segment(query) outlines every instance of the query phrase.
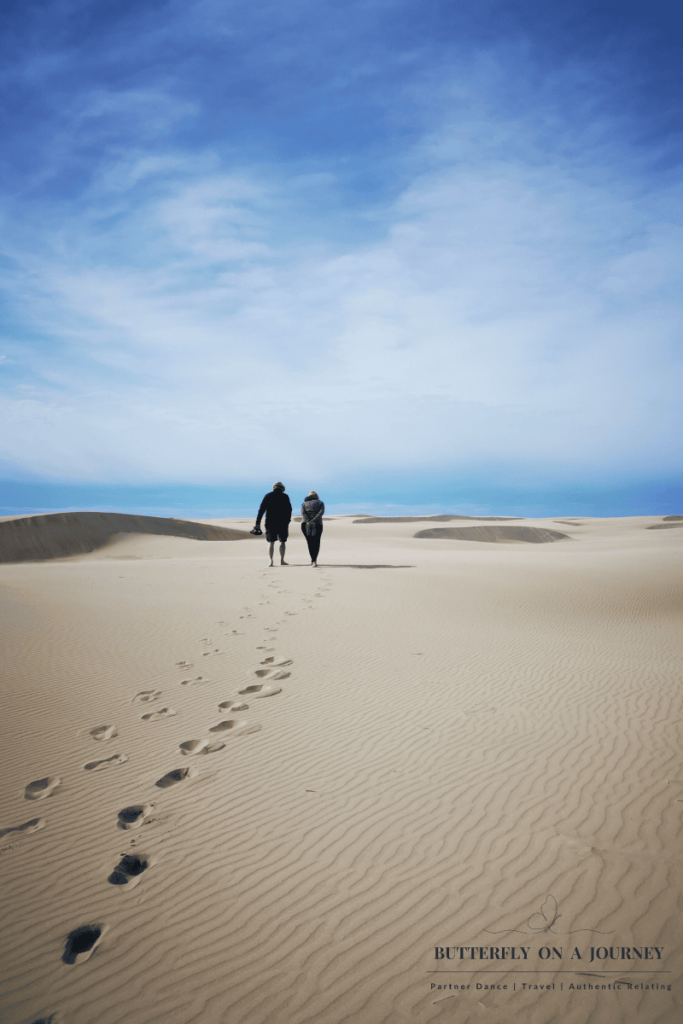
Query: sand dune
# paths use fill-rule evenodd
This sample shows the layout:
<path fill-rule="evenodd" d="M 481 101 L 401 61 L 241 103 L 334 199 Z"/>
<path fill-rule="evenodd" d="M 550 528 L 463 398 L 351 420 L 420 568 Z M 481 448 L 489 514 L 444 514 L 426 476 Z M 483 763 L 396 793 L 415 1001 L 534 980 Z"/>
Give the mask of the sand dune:
<path fill-rule="evenodd" d="M 418 538 L 473 541 L 496 543 L 547 543 L 567 539 L 569 535 L 550 529 L 527 526 L 521 527 L 507 527 L 503 526 L 493 527 L 485 527 L 444 528 L 433 528 L 417 532 L 414 536 Z"/>
<path fill-rule="evenodd" d="M 288 568 L 267 568 L 267 544 L 199 544 L 173 537 L 138 536 L 119 545 L 136 556 L 112 560 L 108 546 L 67 559 L 1 565 L 0 822 L 4 921 L 0 934 L 0 1019 L 7 1024 L 480 1024 L 678 1024 L 681 1015 L 681 766 L 683 550 L 676 530 L 648 531 L 660 516 L 567 525 L 568 543 L 428 543 L 406 519 L 359 532 L 350 518 L 328 523 L 318 570 L 311 569 L 300 533 L 287 544 Z M 460 531 L 553 529 L 549 520 L 525 520 L 522 525 L 464 525 Z M 528 962 L 500 958 L 500 949 L 528 949 Z M 486 951 L 486 959 L 459 959 L 456 947 Z M 623 948 L 651 951 L 648 961 L 622 958 Z M 435 949 L 449 949 L 455 958 L 437 960 Z M 590 948 L 608 951 L 591 964 Z"/>
<path fill-rule="evenodd" d="M 456 520 L 471 520 L 483 522 L 494 521 L 508 521 L 517 519 L 520 517 L 478 517 L 462 515 L 455 515 L 441 514 L 430 516 L 413 516 L 385 517 L 365 516 L 352 520 L 357 524 L 377 523 L 430 522 L 446 522 Z"/>
<path fill-rule="evenodd" d="M 222 541 L 252 539 L 247 532 L 183 520 L 127 514 L 92 512 L 75 512 L 40 515 L 0 521 L 0 562 L 40 561 L 93 551 L 103 547 L 121 534 L 147 534 L 189 538 L 206 541 Z"/>

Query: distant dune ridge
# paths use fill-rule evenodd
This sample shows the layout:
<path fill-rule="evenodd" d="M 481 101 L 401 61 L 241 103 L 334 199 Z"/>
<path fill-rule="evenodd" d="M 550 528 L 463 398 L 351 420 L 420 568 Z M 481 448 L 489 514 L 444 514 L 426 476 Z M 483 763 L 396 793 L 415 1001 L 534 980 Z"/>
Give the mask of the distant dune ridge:
<path fill-rule="evenodd" d="M 147 534 L 173 536 L 206 541 L 227 541 L 251 539 L 247 532 L 195 522 L 158 517 L 103 512 L 70 512 L 39 515 L 0 522 L 0 562 L 4 563 L 45 560 L 90 552 L 104 546 L 119 534 Z"/>
<path fill-rule="evenodd" d="M 451 540 L 459 540 L 495 543 L 512 543 L 516 542 L 531 543 L 548 543 L 570 538 L 567 534 L 545 528 L 526 526 L 482 526 L 480 527 L 465 527 L 435 528 L 419 531 L 413 536 L 417 538 Z"/>
<path fill-rule="evenodd" d="M 121 535 L 127 534 L 167 536 L 206 541 L 228 541 L 252 539 L 246 531 L 179 519 L 108 512 L 81 511 L 38 515 L 0 521 L 0 563 L 11 563 L 47 560 L 92 552 L 105 546 Z M 571 538 L 567 534 L 541 527 L 512 525 L 482 526 L 430 528 L 418 532 L 413 536 L 423 539 L 462 540 L 495 543 L 547 543 Z M 391 517 L 365 516 L 353 519 L 353 524 L 390 524 L 465 521 L 476 523 L 515 523 L 524 521 L 517 517 L 491 516 L 487 517 L 442 514 L 430 516 L 403 516 Z M 645 527 L 649 530 L 665 530 L 683 527 L 683 516 L 668 515 L 659 523 Z M 574 527 L 580 523 L 558 520 Z"/>
<path fill-rule="evenodd" d="M 668 520 L 683 520 L 683 517 L 679 516 L 666 516 L 664 522 L 646 527 L 650 530 L 656 530 L 678 528 L 683 527 L 683 521 L 665 521 Z"/>
<path fill-rule="evenodd" d="M 460 515 L 441 514 L 430 516 L 410 516 L 388 517 L 364 516 L 362 518 L 354 519 L 354 523 L 362 524 L 371 523 L 394 523 L 430 521 L 435 522 L 447 522 L 455 520 L 468 520 L 484 522 L 492 522 L 517 520 L 521 517 L 499 517 L 493 516 L 485 517 L 480 517 Z"/>

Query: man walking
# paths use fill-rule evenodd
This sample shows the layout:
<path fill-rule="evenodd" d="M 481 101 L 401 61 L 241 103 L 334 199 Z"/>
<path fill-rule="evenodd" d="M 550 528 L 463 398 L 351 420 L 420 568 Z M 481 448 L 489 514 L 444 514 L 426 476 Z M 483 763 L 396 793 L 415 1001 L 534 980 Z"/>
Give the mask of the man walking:
<path fill-rule="evenodd" d="M 288 565 L 284 560 L 285 550 L 292 513 L 292 508 L 290 500 L 286 494 L 284 484 L 279 481 L 273 485 L 272 492 L 265 495 L 261 503 L 256 520 L 255 528 L 251 533 L 260 533 L 260 522 L 265 513 L 265 528 L 266 538 L 269 543 L 270 566 L 274 566 L 273 559 L 275 544 L 279 539 L 279 546 L 281 565 Z"/>

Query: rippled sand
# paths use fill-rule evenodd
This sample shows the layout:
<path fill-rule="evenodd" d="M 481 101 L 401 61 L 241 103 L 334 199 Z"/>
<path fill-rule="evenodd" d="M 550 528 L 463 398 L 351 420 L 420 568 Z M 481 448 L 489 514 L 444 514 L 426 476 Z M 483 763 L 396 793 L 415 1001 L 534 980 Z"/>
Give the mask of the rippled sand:
<path fill-rule="evenodd" d="M 0 937 L 0 1017 L 5 1024 L 355 1024 L 438 1022 L 502 1024 L 674 1023 L 679 1021 L 682 773 L 681 736 L 683 521 L 655 517 L 603 520 L 569 518 L 441 526 L 417 521 L 327 520 L 318 570 L 310 568 L 300 530 L 293 525 L 285 568 L 268 569 L 265 540 L 242 537 L 253 521 L 214 520 L 210 525 L 241 531 L 224 541 L 209 529 L 196 539 L 158 534 L 117 536 L 88 554 L 0 566 L 3 665 L 0 826 L 4 907 Z M 632 949 L 660 951 L 641 961 Z M 608 952 L 590 964 L 590 948 Z M 49 527 L 39 524 L 45 554 Z"/>

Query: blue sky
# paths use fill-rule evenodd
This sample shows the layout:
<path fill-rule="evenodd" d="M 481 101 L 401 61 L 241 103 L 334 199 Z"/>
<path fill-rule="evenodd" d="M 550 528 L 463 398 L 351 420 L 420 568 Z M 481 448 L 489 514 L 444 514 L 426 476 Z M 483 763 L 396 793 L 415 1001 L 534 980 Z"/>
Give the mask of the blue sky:
<path fill-rule="evenodd" d="M 432 508 L 593 510 L 593 514 L 681 511 L 682 361 L 681 13 L 678 4 L 590 2 L 326 2 L 52 2 L 3 5 L 0 278 L 3 294 L 0 372 L 2 507 L 129 506 L 185 510 L 214 509 L 211 493 L 236 509 L 279 477 L 294 491 L 314 486 L 341 503 Z"/>

